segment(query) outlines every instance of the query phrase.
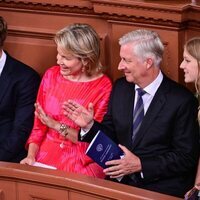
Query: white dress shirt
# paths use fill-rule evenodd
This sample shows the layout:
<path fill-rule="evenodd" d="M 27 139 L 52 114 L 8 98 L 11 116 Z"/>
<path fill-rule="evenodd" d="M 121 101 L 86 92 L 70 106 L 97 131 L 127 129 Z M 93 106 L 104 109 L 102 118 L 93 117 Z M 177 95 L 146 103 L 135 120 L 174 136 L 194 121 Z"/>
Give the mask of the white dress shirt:
<path fill-rule="evenodd" d="M 2 49 L 2 54 L 0 58 L 0 76 L 2 72 L 6 61 L 6 57 L 7 57 L 4 51 Z"/>
<path fill-rule="evenodd" d="M 146 93 L 142 96 L 144 107 L 144 113 L 145 115 L 147 111 L 153 98 L 161 83 L 163 79 L 163 75 L 161 71 L 160 71 L 158 75 L 154 81 L 144 88 L 142 88 Z M 138 96 L 138 93 L 135 91 L 136 96 L 135 94 L 134 109 L 135 107 Z M 135 85 L 135 90 L 140 87 L 137 85 Z"/>
<path fill-rule="evenodd" d="M 154 96 L 158 89 L 163 79 L 163 75 L 161 71 L 160 71 L 158 75 L 154 81 L 144 88 L 142 88 L 146 93 L 142 96 L 144 107 L 144 115 L 145 115 L 150 105 L 151 101 L 152 101 Z M 135 109 L 137 99 L 138 97 L 138 93 L 136 89 L 140 87 L 137 85 L 135 85 L 135 96 L 134 107 Z M 144 178 L 144 176 L 142 172 L 140 172 L 141 178 Z"/>

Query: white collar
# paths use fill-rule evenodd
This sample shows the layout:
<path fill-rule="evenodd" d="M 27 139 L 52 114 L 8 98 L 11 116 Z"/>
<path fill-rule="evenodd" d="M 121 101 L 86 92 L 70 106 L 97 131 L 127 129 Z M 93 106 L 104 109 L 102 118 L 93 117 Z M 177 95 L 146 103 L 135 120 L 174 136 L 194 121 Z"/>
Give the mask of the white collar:
<path fill-rule="evenodd" d="M 146 91 L 146 93 L 151 95 L 154 96 L 161 83 L 163 79 L 163 75 L 161 71 L 160 71 L 158 75 L 154 81 L 149 84 L 149 85 L 142 89 Z M 139 88 L 139 86 L 137 85 L 135 85 L 135 89 Z"/>

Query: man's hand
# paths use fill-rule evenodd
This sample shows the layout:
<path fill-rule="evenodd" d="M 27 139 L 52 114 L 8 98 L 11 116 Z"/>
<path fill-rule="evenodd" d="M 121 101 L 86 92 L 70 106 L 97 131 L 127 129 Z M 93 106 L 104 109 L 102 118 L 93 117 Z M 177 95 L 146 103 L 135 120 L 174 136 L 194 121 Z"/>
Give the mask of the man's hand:
<path fill-rule="evenodd" d="M 104 173 L 112 178 L 119 178 L 126 175 L 131 174 L 135 172 L 139 172 L 142 170 L 141 165 L 140 159 L 125 147 L 126 146 L 119 145 L 119 146 L 123 151 L 124 153 L 124 157 L 122 159 L 107 161 L 106 164 L 109 167 L 105 169 L 104 168 Z"/>
<path fill-rule="evenodd" d="M 82 128 L 89 129 L 91 128 L 94 122 L 93 121 L 94 112 L 93 105 L 91 102 L 88 106 L 88 109 L 87 109 L 81 105 L 72 100 L 68 100 L 68 101 L 63 103 L 64 115 L 65 115 L 73 121 L 79 126 Z"/>

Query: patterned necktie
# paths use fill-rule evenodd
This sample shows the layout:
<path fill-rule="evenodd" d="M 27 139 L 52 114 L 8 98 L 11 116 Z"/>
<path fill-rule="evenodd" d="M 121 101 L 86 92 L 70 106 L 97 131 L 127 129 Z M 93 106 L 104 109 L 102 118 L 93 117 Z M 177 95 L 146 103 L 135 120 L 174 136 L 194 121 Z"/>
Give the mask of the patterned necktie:
<path fill-rule="evenodd" d="M 136 135 L 139 130 L 140 127 L 144 116 L 144 106 L 142 97 L 146 92 L 140 88 L 137 89 L 138 95 L 138 96 L 134 111 L 133 112 L 133 130 L 132 141 L 134 141 Z"/>

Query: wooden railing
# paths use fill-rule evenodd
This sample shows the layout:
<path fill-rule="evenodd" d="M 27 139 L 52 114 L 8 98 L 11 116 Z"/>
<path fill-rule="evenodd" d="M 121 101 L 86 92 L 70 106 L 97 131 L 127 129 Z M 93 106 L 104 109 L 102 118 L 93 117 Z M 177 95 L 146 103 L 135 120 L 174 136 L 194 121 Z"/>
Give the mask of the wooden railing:
<path fill-rule="evenodd" d="M 47 169 L 14 163 L 0 162 L 0 200 L 181 200 L 178 198 L 174 197 L 129 186 L 109 181 L 76 174 L 71 173 L 67 173 L 63 171 Z"/>

